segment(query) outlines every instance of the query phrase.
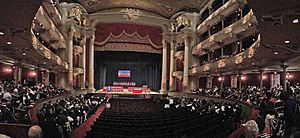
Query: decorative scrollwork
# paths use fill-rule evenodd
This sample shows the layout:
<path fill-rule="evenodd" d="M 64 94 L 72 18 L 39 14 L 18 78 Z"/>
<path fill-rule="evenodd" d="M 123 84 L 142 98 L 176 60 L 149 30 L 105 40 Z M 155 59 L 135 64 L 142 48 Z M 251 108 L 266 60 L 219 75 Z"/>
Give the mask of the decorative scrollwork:
<path fill-rule="evenodd" d="M 81 16 L 83 12 L 82 13 L 82 8 L 79 6 L 77 5 L 68 10 L 68 18 L 74 19 L 74 20 L 78 22 L 79 25 L 81 25 Z"/>
<path fill-rule="evenodd" d="M 188 17 L 184 15 L 181 15 L 176 18 L 177 26 L 181 26 L 182 25 L 186 27 L 188 27 L 192 24 L 189 23 L 191 22 L 189 18 Z"/>
<path fill-rule="evenodd" d="M 129 20 L 133 20 L 137 19 L 140 14 L 141 16 L 141 12 L 137 9 L 129 8 L 127 8 L 123 10 L 122 9 L 121 13 L 125 13 L 126 14 L 125 17 Z"/>
<path fill-rule="evenodd" d="M 240 64 L 243 60 L 243 56 L 241 55 L 237 55 L 235 58 L 235 64 Z"/>
<path fill-rule="evenodd" d="M 206 73 L 207 70 L 208 72 L 210 68 L 209 69 L 209 65 L 205 65 L 203 69 Z"/>
<path fill-rule="evenodd" d="M 218 64 L 218 68 L 222 68 L 226 66 L 226 62 L 225 64 L 224 60 L 220 60 Z"/>

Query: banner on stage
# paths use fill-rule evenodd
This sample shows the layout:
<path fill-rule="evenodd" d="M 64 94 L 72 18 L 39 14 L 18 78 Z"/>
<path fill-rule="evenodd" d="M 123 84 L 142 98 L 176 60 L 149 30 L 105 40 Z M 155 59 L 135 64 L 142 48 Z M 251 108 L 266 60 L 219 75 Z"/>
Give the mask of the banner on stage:
<path fill-rule="evenodd" d="M 123 77 L 127 78 L 131 77 L 130 70 L 118 70 L 118 77 Z"/>

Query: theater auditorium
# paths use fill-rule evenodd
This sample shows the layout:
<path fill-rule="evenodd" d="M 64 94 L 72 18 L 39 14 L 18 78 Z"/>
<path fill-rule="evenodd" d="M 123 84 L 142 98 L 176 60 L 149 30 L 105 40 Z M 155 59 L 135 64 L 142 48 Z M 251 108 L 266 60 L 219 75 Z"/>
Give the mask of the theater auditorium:
<path fill-rule="evenodd" d="M 0 138 L 300 138 L 300 0 L 295 0 L 0 0 Z"/>

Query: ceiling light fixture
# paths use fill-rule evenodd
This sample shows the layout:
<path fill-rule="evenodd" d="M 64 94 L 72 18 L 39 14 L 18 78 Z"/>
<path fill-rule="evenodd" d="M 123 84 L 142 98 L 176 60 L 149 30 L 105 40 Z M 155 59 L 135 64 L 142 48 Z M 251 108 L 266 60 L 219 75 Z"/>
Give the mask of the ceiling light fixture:
<path fill-rule="evenodd" d="M 289 40 L 285 40 L 285 44 L 289 44 L 291 42 Z"/>
<path fill-rule="evenodd" d="M 295 24 L 299 23 L 299 19 L 294 19 L 293 22 Z"/>
<path fill-rule="evenodd" d="M 0 32 L 0 35 L 4 35 L 4 33 L 2 32 Z"/>
<path fill-rule="evenodd" d="M 274 52 L 275 55 L 278 55 L 278 52 Z"/>
<path fill-rule="evenodd" d="M 7 41 L 7 45 L 10 45 L 13 44 L 9 41 Z"/>
<path fill-rule="evenodd" d="M 22 55 L 25 56 L 26 54 L 25 50 L 24 52 L 23 50 Z"/>

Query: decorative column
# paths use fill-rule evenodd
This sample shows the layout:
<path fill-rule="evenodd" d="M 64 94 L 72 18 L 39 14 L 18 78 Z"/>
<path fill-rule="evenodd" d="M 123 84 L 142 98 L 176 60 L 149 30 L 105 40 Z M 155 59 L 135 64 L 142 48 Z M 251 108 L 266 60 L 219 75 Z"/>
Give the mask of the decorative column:
<path fill-rule="evenodd" d="M 283 91 L 286 92 L 287 92 L 287 86 L 286 73 L 287 75 L 286 71 L 288 67 L 288 65 L 284 65 L 284 64 L 281 66 L 283 70 L 282 75 L 281 79 L 282 78 L 283 87 Z"/>
<path fill-rule="evenodd" d="M 55 86 L 58 87 L 65 88 L 66 90 L 66 80 L 67 82 L 66 78 L 67 80 L 66 75 L 68 74 L 61 72 L 55 72 Z"/>
<path fill-rule="evenodd" d="M 189 92 L 188 77 L 189 73 L 188 75 L 189 67 L 189 44 L 188 35 L 185 35 L 183 39 L 184 39 L 185 48 L 184 55 L 184 64 L 183 79 L 183 91 L 185 92 Z"/>
<path fill-rule="evenodd" d="M 210 52 L 206 53 L 208 54 L 207 61 L 209 63 L 211 59 L 211 53 Z"/>
<path fill-rule="evenodd" d="M 34 75 L 35 84 L 37 85 L 42 82 L 39 82 L 38 77 L 39 79 L 39 74 L 40 68 L 38 66 L 37 68 L 32 71 L 36 73 L 35 77 Z"/>
<path fill-rule="evenodd" d="M 260 83 L 260 92 L 262 93 L 263 92 L 262 87 L 263 89 L 263 70 L 261 69 L 259 69 L 259 73 Z"/>
<path fill-rule="evenodd" d="M 175 81 L 175 80 L 173 76 L 173 74 L 175 67 L 175 62 L 174 58 L 175 52 L 175 45 L 173 39 L 170 43 L 171 50 L 170 53 L 170 71 L 169 86 L 169 91 L 174 91 L 175 89 L 175 85 L 174 87 Z"/>
<path fill-rule="evenodd" d="M 18 65 L 16 65 L 15 68 L 14 73 L 15 85 L 19 84 L 18 83 L 19 81 L 22 85 L 22 68 Z"/>
<path fill-rule="evenodd" d="M 70 90 L 69 91 L 73 90 L 73 36 L 75 32 L 75 28 L 72 26 L 71 26 L 68 31 L 68 36 L 67 51 L 67 59 L 69 64 L 68 65 L 68 73 L 66 90 Z"/>
<path fill-rule="evenodd" d="M 86 85 L 85 87 L 86 83 L 86 34 L 84 34 L 84 37 L 82 41 L 82 45 L 81 45 L 83 49 L 82 53 L 81 60 L 83 71 L 83 73 L 81 77 L 81 89 L 86 89 Z"/>
<path fill-rule="evenodd" d="M 238 90 L 241 91 L 242 87 L 242 80 L 241 77 L 242 79 L 242 74 L 240 72 L 238 75 Z"/>
<path fill-rule="evenodd" d="M 222 73 L 220 73 L 220 89 L 223 90 L 224 81 L 224 77 Z"/>
<path fill-rule="evenodd" d="M 221 59 L 225 58 L 224 57 L 224 46 L 222 46 L 221 49 Z"/>
<path fill-rule="evenodd" d="M 190 79 L 190 90 L 197 90 L 198 89 L 199 79 L 197 77 L 193 76 L 188 78 Z"/>
<path fill-rule="evenodd" d="M 45 77 L 44 85 L 48 86 L 49 84 L 49 71 L 45 70 L 44 73 L 44 79 Z"/>
<path fill-rule="evenodd" d="M 160 92 L 163 93 L 167 92 L 166 91 L 167 75 L 167 44 L 165 39 L 163 36 L 162 42 L 163 48 L 162 57 L 163 55 L 162 62 L 162 73 L 161 84 L 161 88 Z"/>
<path fill-rule="evenodd" d="M 237 88 L 237 75 L 231 75 L 231 88 Z"/>
<path fill-rule="evenodd" d="M 89 70 L 88 74 L 89 72 L 88 76 L 89 74 L 88 79 L 88 90 L 89 88 L 88 92 L 93 93 L 91 92 L 95 92 L 94 83 L 94 46 L 95 36 L 94 31 L 90 38 L 89 47 L 90 48 L 89 51 Z"/>
<path fill-rule="evenodd" d="M 207 77 L 206 86 L 207 89 L 211 89 L 212 87 L 212 77 L 210 75 Z"/>

